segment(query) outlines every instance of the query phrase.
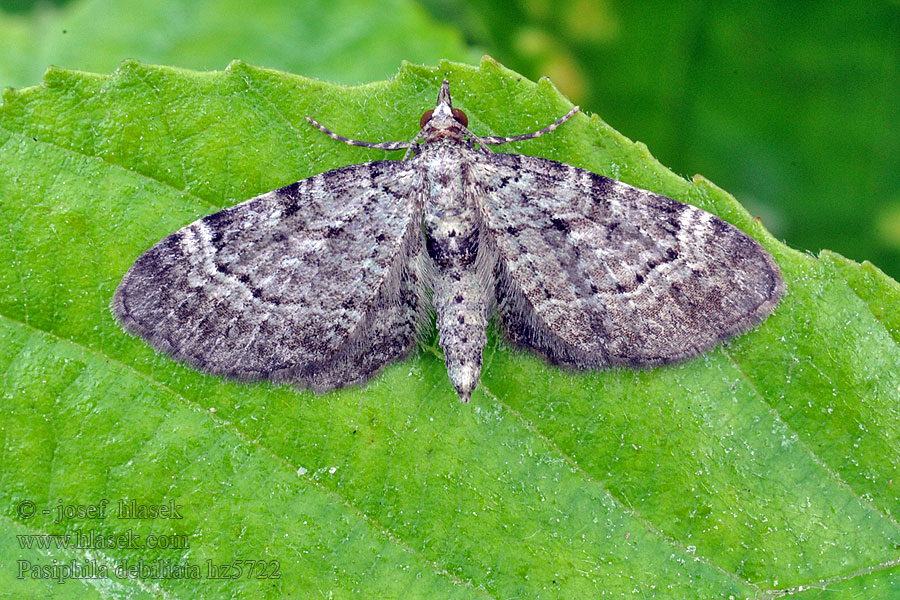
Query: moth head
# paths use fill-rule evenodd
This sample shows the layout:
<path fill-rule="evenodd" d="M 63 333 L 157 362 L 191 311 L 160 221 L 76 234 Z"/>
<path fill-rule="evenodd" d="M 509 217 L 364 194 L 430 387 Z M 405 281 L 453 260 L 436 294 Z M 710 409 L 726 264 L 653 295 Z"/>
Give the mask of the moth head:
<path fill-rule="evenodd" d="M 423 129 L 431 129 L 439 137 L 444 137 L 451 132 L 462 133 L 468 125 L 467 115 L 460 109 L 453 108 L 449 91 L 449 81 L 445 79 L 442 84 L 439 94 L 437 104 L 435 108 L 424 113 L 421 118 L 420 125 Z"/>
<path fill-rule="evenodd" d="M 453 108 L 452 107 L 451 112 L 452 118 L 464 127 L 467 127 L 468 123 L 467 115 L 461 109 Z M 434 113 L 434 109 L 424 112 L 420 120 L 420 127 L 424 128 L 426 124 L 432 119 Z"/>

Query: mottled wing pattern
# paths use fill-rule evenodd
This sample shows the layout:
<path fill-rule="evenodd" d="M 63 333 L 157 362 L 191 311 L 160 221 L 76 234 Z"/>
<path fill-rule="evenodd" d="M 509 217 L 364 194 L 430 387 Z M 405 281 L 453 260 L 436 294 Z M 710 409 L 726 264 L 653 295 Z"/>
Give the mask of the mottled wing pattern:
<path fill-rule="evenodd" d="M 640 366 L 668 363 L 689 358 L 736 334 L 746 331 L 771 313 L 785 288 L 777 266 L 756 241 L 726 222 L 701 209 L 590 172 L 550 160 L 518 155 L 498 154 L 476 166 L 486 237 L 497 251 L 497 301 L 503 327 L 512 340 L 562 364 L 584 368 L 612 364 Z"/>
<path fill-rule="evenodd" d="M 167 237 L 140 256 L 119 285 L 113 300 L 113 312 L 126 329 L 146 339 L 151 345 L 208 372 L 246 379 L 266 378 L 309 386 L 320 391 L 364 381 L 387 363 L 405 355 L 413 345 L 422 304 L 419 266 L 423 256 L 420 202 L 415 202 L 422 178 L 404 161 L 379 161 L 336 169 L 287 186 L 200 219 Z"/>

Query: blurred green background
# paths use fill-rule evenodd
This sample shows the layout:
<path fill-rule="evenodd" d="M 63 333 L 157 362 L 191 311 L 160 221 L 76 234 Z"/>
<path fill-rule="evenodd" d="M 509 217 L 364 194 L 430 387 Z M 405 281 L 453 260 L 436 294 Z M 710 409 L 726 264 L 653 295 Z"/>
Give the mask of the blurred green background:
<path fill-rule="evenodd" d="M 223 69 L 232 58 L 315 77 L 350 83 L 381 80 L 394 74 L 401 60 L 435 65 L 440 57 L 475 63 L 483 52 L 533 80 L 545 74 L 574 101 L 632 139 L 643 141 L 663 164 L 688 177 L 699 172 L 730 192 L 777 236 L 793 246 L 815 252 L 826 247 L 856 260 L 870 260 L 897 279 L 900 273 L 900 3 L 844 1 L 814 3 L 697 1 L 553 0 L 357 0 L 264 2 L 167 0 L 154 2 L 82 0 L 61 3 L 0 0 L 0 87 L 36 85 L 49 64 L 108 73 L 126 58 L 198 69 Z"/>

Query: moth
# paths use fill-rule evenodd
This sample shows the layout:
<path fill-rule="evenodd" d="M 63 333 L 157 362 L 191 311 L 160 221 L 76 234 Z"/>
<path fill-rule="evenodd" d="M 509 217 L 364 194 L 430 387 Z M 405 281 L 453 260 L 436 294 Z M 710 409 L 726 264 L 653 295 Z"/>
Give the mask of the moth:
<path fill-rule="evenodd" d="M 138 257 L 115 291 L 111 309 L 122 326 L 154 347 L 203 371 L 244 380 L 261 379 L 288 382 L 320 392 L 366 381 L 387 364 L 409 355 L 433 307 L 449 378 L 462 401 L 468 401 L 479 380 L 488 322 L 495 315 L 508 340 L 560 365 L 584 370 L 615 365 L 643 367 L 683 361 L 757 325 L 773 311 L 785 289 L 778 266 L 759 243 L 732 225 L 696 207 L 567 164 L 536 157 L 492 152 L 489 147 L 534 138 L 555 130 L 577 112 L 578 106 L 540 131 L 509 137 L 478 136 L 469 130 L 466 114 L 452 106 L 448 80 L 443 80 L 435 108 L 422 115 L 419 134 L 410 142 L 361 142 L 337 135 L 307 116 L 309 122 L 330 137 L 348 144 L 383 150 L 407 150 L 402 160 L 381 160 L 334 169 L 275 190 L 200 219 L 169 235 Z"/>

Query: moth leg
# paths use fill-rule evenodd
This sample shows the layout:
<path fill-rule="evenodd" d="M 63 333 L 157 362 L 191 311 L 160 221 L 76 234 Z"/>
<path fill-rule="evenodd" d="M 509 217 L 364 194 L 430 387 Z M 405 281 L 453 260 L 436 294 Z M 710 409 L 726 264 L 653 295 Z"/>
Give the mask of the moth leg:
<path fill-rule="evenodd" d="M 508 137 L 497 137 L 493 136 L 481 137 L 476 137 L 476 141 L 483 146 L 486 145 L 499 145 L 512 142 L 536 138 L 553 131 L 570 118 L 579 110 L 579 106 L 574 106 L 568 113 L 561 117 L 553 123 L 542 129 L 531 133 Z"/>
<path fill-rule="evenodd" d="M 333 139 L 340 141 L 352 146 L 358 146 L 389 151 L 403 149 L 411 150 L 416 147 L 415 139 L 413 142 L 387 142 L 375 143 L 350 139 L 333 132 L 310 117 L 306 117 L 308 122 Z"/>
<path fill-rule="evenodd" d="M 411 153 L 414 153 L 418 148 L 418 140 L 424 135 L 424 130 L 420 130 L 418 134 L 411 140 L 410 145 L 403 157 L 402 160 L 408 159 Z"/>

